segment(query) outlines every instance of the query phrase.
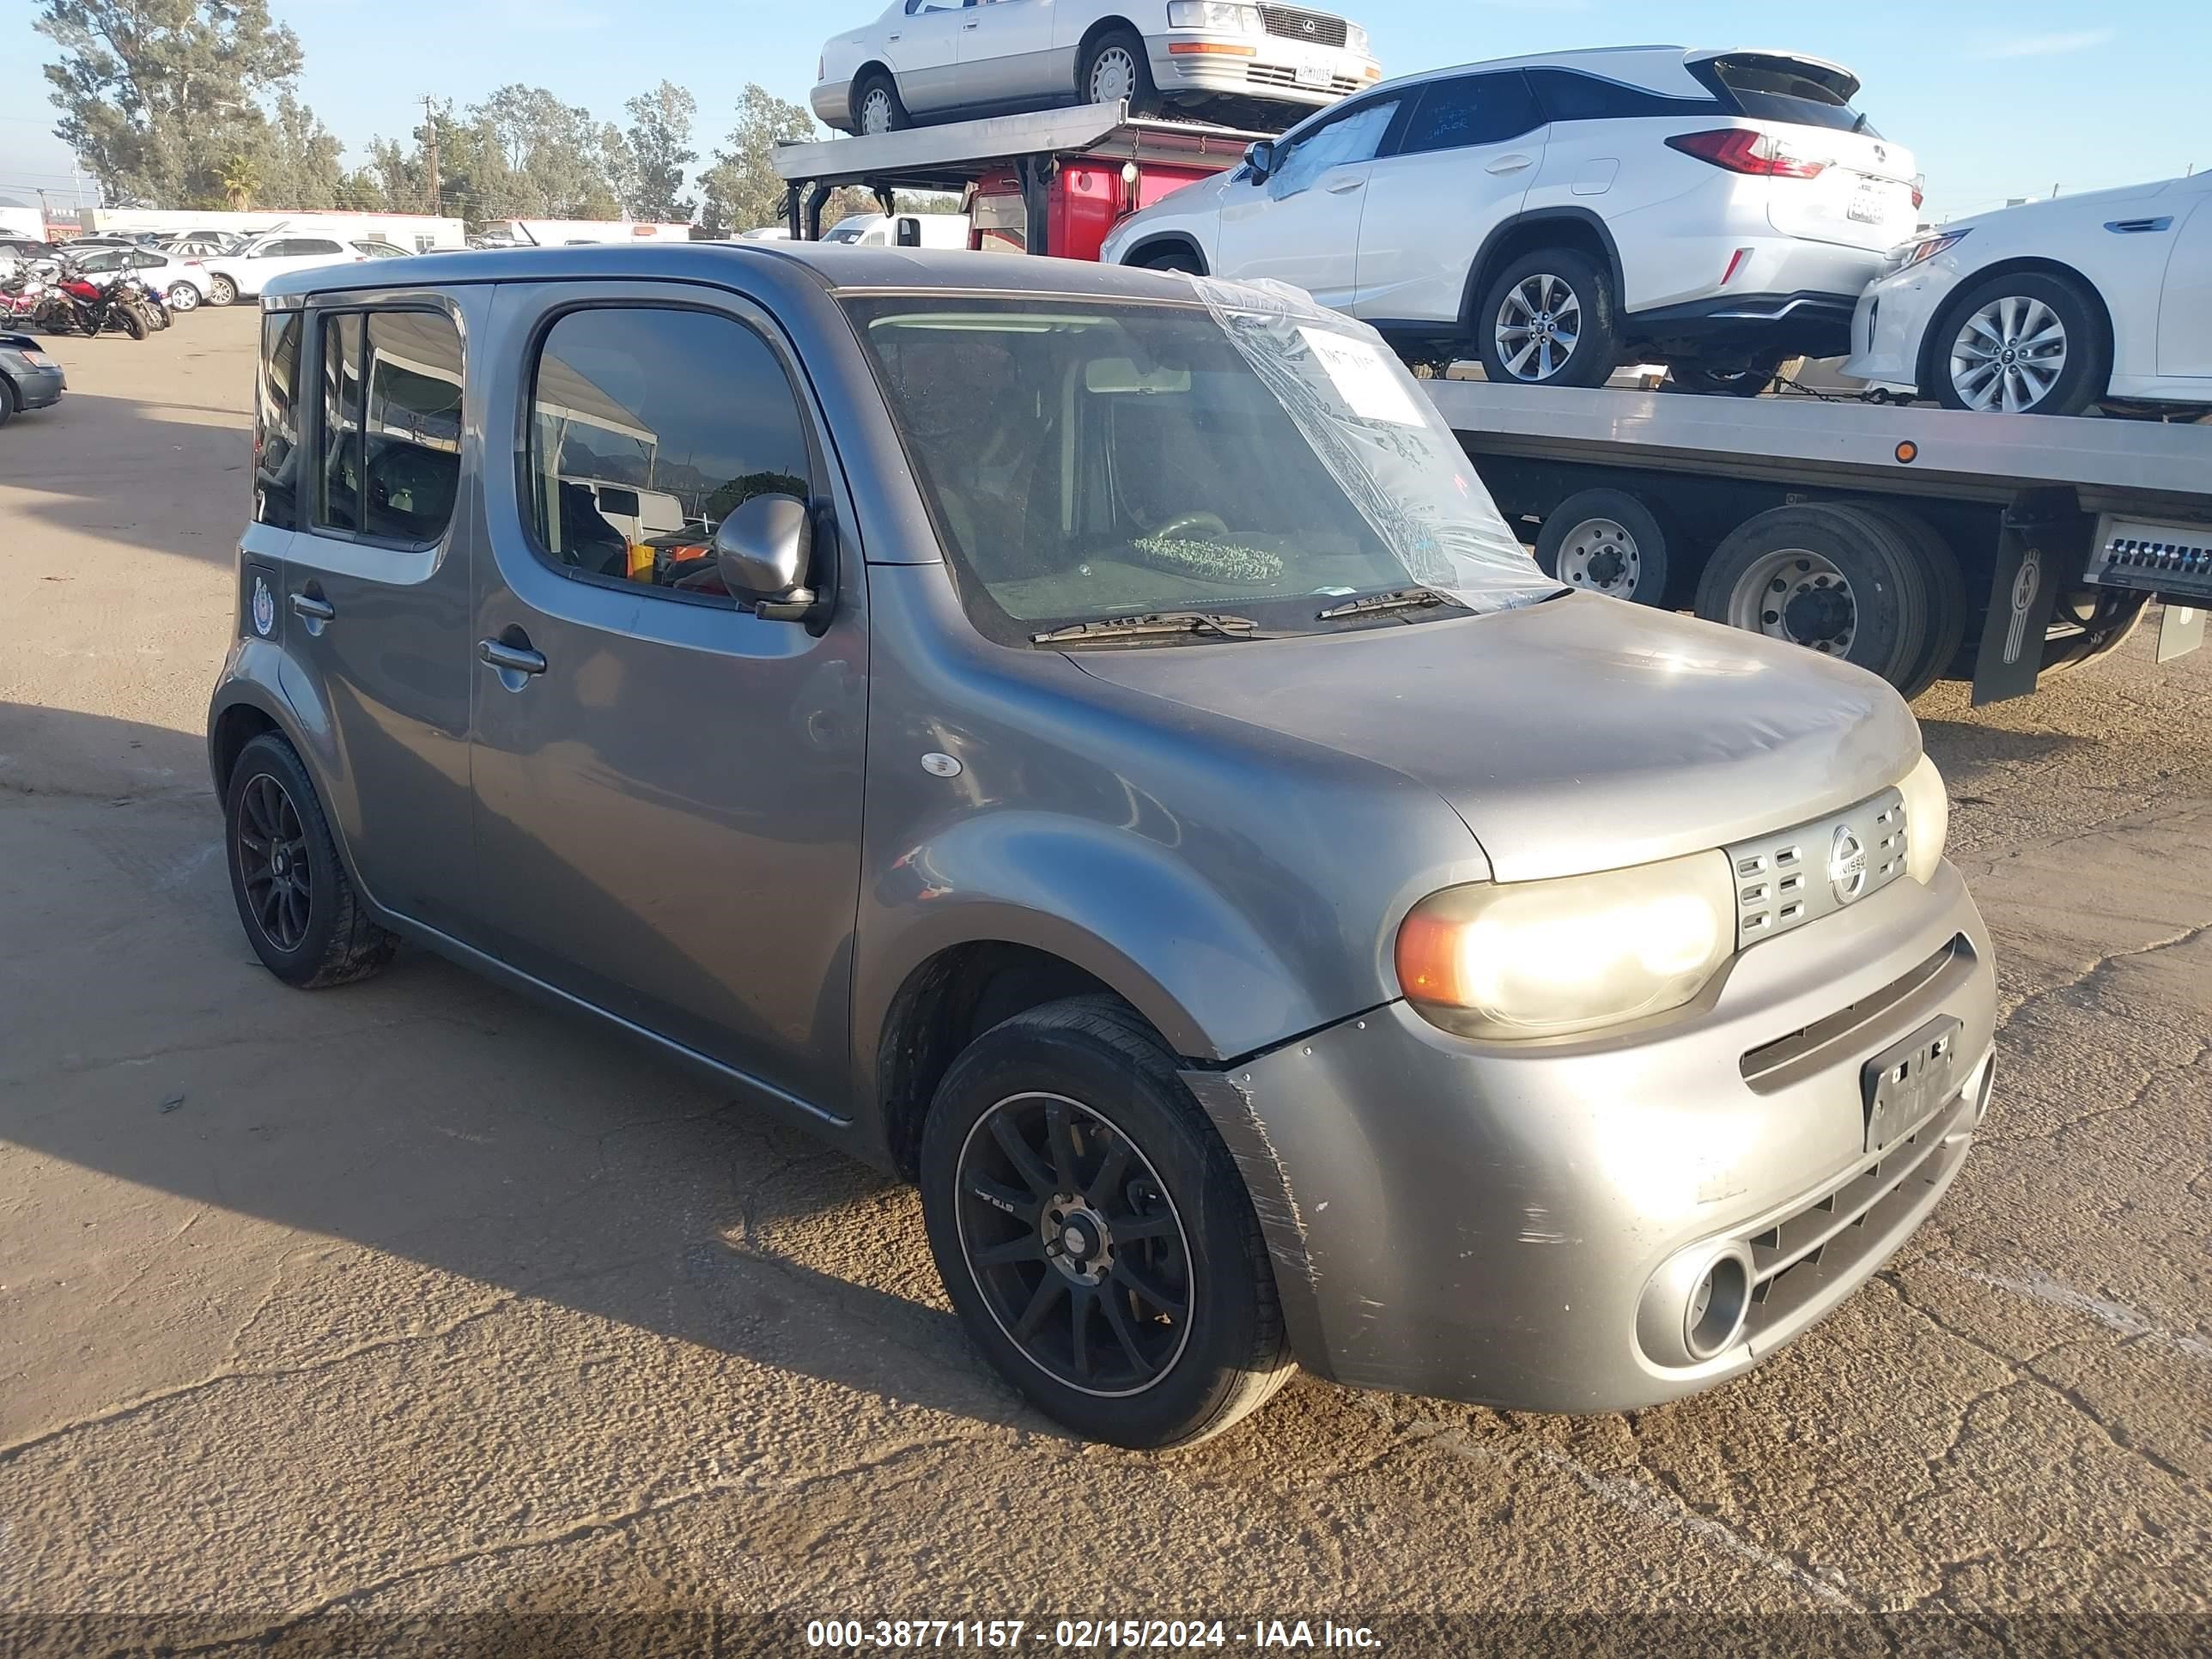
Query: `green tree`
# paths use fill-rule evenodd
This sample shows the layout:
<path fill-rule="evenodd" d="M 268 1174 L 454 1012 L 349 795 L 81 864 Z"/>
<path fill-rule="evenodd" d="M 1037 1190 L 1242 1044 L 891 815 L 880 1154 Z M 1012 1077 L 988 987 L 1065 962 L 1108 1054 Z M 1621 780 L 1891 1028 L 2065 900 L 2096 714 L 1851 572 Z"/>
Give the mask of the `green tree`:
<path fill-rule="evenodd" d="M 738 100 L 735 124 L 723 147 L 714 153 L 714 161 L 696 179 L 703 198 L 703 222 L 715 229 L 740 231 L 782 220 L 787 188 L 773 167 L 773 151 L 778 142 L 810 140 L 821 137 L 809 112 L 800 106 L 773 96 L 756 83 L 747 83 Z"/>
<path fill-rule="evenodd" d="M 264 0 L 41 0 L 35 27 L 60 49 L 60 61 L 44 67 L 52 102 L 61 113 L 54 133 L 82 157 L 111 202 L 155 205 L 210 205 L 226 198 L 222 170 L 237 158 L 260 151 L 267 123 L 257 100 L 290 87 L 299 71 L 301 53 L 294 32 L 272 21 Z"/>
<path fill-rule="evenodd" d="M 262 127 L 256 156 L 260 177 L 258 193 L 265 206 L 318 210 L 355 205 L 340 200 L 343 174 L 342 143 L 311 112 L 288 91 L 279 94 L 275 110 Z"/>
<path fill-rule="evenodd" d="M 623 164 L 619 134 L 611 127 L 594 123 L 587 109 L 563 105 L 549 89 L 512 84 L 500 88 L 467 112 L 490 143 L 506 173 L 507 215 L 528 217 L 607 219 L 619 216 L 622 209 L 611 174 Z"/>
<path fill-rule="evenodd" d="M 232 157 L 217 169 L 217 181 L 222 191 L 224 206 L 231 210 L 244 211 L 252 210 L 261 183 L 260 164 L 253 156 L 241 154 Z"/>
<path fill-rule="evenodd" d="M 665 80 L 654 88 L 629 100 L 624 107 L 631 120 L 625 137 L 632 168 L 623 195 L 628 212 L 636 219 L 665 222 L 690 222 L 696 210 L 696 199 L 682 196 L 687 167 L 699 157 L 689 146 L 697 108 L 692 94 Z"/>

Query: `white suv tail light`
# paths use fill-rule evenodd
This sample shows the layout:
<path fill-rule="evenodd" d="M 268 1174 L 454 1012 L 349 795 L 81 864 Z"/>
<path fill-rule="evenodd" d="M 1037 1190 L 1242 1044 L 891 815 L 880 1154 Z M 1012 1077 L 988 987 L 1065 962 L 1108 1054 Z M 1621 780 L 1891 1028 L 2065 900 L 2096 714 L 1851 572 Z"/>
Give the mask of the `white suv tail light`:
<path fill-rule="evenodd" d="M 1673 136 L 1664 141 L 1668 146 L 1727 171 L 1747 175 L 1808 179 L 1818 177 L 1829 164 L 1798 155 L 1767 133 L 1744 128 L 1728 128 Z"/>

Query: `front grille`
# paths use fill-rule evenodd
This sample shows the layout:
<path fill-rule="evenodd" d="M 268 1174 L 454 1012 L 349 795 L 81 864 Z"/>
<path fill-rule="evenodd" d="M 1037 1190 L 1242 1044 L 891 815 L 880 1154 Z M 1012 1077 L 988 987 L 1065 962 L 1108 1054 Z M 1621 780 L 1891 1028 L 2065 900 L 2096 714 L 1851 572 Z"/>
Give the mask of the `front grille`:
<path fill-rule="evenodd" d="M 1279 6 L 1263 5 L 1259 8 L 1266 31 L 1273 35 L 1340 48 L 1346 43 L 1347 25 L 1343 18 L 1320 12 Z"/>
<path fill-rule="evenodd" d="M 1978 958 L 1968 937 L 1960 933 L 1919 964 L 1888 984 L 1799 1030 L 1761 1044 L 1740 1055 L 1740 1074 L 1754 1093 L 1772 1094 L 1825 1071 L 1853 1051 L 1880 1042 L 1883 1033 L 1899 1036 L 1928 1019 L 1972 976 Z"/>
<path fill-rule="evenodd" d="M 1789 1322 L 1838 1280 L 1855 1281 L 1872 1269 L 1868 1259 L 1901 1223 L 1923 1211 L 1963 1158 L 1977 1102 L 1971 1088 L 1963 1088 L 1914 1130 L 1821 1196 L 1743 1236 L 1753 1257 L 1752 1305 L 1742 1335 L 1757 1348 L 1763 1334 Z M 1966 1079 L 1970 1085 L 1978 1080 L 1979 1068 Z"/>
<path fill-rule="evenodd" d="M 1905 870 L 1908 831 L 1901 793 L 1893 787 L 1844 811 L 1725 848 L 1736 884 L 1738 946 L 1741 949 L 1854 903 L 1897 878 Z"/>
<path fill-rule="evenodd" d="M 1254 64 L 1247 68 L 1247 79 L 1253 84 L 1276 87 L 1295 88 L 1299 86 L 1294 68 L 1285 65 Z M 1362 83 L 1354 76 L 1339 76 L 1332 77 L 1326 88 L 1304 88 L 1309 91 L 1326 90 L 1342 95 L 1357 91 Z"/>

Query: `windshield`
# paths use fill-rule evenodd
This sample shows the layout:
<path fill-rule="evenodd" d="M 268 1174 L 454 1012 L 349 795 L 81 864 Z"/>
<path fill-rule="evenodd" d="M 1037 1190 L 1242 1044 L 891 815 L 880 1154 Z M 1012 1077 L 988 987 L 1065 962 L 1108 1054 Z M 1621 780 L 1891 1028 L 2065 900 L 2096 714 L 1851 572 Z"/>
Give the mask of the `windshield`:
<path fill-rule="evenodd" d="M 1373 333 L 1286 288 L 1199 280 L 1190 304 L 937 294 L 848 301 L 973 619 L 990 636 L 1012 643 L 1086 622 L 1165 612 L 1231 616 L 1269 634 L 1416 622 L 1531 602 L 1559 591 L 1528 558 L 1426 397 Z M 1346 611 L 1346 600 L 1429 588 L 1452 603 Z"/>

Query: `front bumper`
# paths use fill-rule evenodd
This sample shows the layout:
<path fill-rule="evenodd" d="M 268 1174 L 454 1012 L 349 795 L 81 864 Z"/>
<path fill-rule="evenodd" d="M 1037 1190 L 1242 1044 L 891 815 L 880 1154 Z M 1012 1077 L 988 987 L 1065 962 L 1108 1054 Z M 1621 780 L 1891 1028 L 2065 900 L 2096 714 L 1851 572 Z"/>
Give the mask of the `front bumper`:
<path fill-rule="evenodd" d="M 1872 382 L 1920 388 L 1923 348 L 1934 315 L 1957 285 L 1948 261 L 1940 257 L 1871 283 L 1856 304 L 1844 374 Z"/>
<path fill-rule="evenodd" d="M 1995 985 L 1988 933 L 1956 872 L 1946 863 L 1929 885 L 1900 879 L 1850 908 L 1747 951 L 1688 1009 L 1593 1037 L 1514 1045 L 1468 1042 L 1435 1028 L 1401 1002 L 1350 1019 L 1230 1070 L 1184 1074 L 1227 1139 L 1253 1193 L 1300 1363 L 1339 1382 L 1521 1409 L 1584 1413 L 1636 1409 L 1703 1389 L 1748 1369 L 1840 1304 L 1911 1234 L 1955 1175 L 1988 1098 Z M 1653 1340 L 1652 1298 L 1669 1295 L 1684 1260 L 1736 1251 L 1756 1279 L 1753 1304 L 1741 1335 L 1699 1361 Z M 1953 1088 L 1915 1125 L 1869 1156 L 1860 1074 L 1866 1061 L 1939 1019 L 1956 1019 Z"/>
<path fill-rule="evenodd" d="M 1376 61 L 1344 47 L 1303 46 L 1283 36 L 1182 31 L 1146 40 L 1154 83 L 1163 94 L 1185 90 L 1320 107 L 1376 83 L 1381 76 Z"/>
<path fill-rule="evenodd" d="M 26 410 L 46 408 L 58 404 L 66 388 L 65 375 L 59 365 L 36 365 L 25 362 L 18 356 L 11 356 L 3 371 L 15 386 L 20 408 Z"/>

